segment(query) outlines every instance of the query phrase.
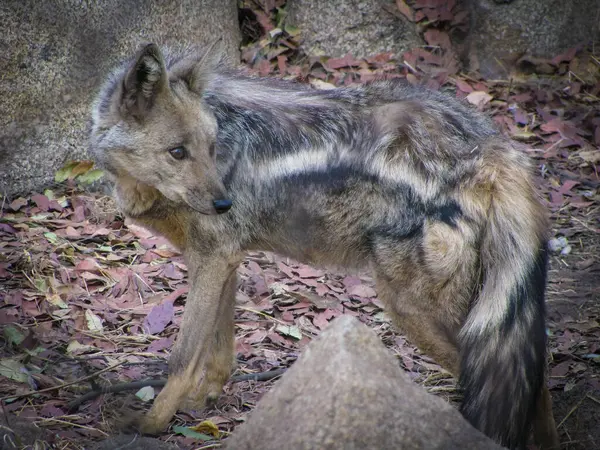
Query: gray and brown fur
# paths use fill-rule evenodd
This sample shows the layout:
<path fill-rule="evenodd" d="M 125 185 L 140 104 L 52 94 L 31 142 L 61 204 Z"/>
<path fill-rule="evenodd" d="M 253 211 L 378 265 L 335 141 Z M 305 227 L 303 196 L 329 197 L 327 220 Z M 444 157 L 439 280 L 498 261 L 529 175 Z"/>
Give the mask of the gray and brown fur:
<path fill-rule="evenodd" d="M 484 116 L 448 96 L 395 81 L 320 91 L 296 83 L 248 77 L 222 68 L 219 62 L 195 52 L 165 55 L 154 45 L 148 45 L 111 77 L 100 94 L 93 113 L 92 151 L 116 181 L 116 198 L 125 214 L 170 239 L 186 256 L 191 286 L 181 329 L 170 359 L 170 379 L 141 423 L 142 431 L 153 433 L 164 429 L 185 399 L 199 405 L 218 396 L 231 371 L 234 333 L 233 314 L 237 267 L 248 250 L 270 250 L 311 264 L 372 268 L 379 296 L 396 324 L 419 348 L 457 376 L 465 394 L 461 412 L 477 428 L 508 448 L 524 448 L 532 423 L 536 440 L 547 448 L 558 445 L 548 392 L 544 384 L 546 345 L 544 307 L 547 219 L 534 190 L 530 160 L 511 141 L 501 136 Z M 216 214 L 215 204 L 231 199 L 233 206 L 226 214 Z M 183 146 L 187 157 L 177 161 L 168 150 Z"/>

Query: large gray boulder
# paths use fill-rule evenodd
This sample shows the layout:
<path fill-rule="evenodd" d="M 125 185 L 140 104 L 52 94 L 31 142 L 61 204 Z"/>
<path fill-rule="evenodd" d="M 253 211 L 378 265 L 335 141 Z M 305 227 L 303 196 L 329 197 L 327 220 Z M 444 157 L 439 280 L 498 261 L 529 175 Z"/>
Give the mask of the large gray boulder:
<path fill-rule="evenodd" d="M 600 40 L 600 2 L 596 0 L 458 0 L 454 12 L 465 9 L 469 12 L 470 20 L 465 34 L 466 44 L 456 48 L 466 53 L 462 57 L 472 70 L 480 69 L 485 77 L 505 77 L 521 56 L 549 58 L 556 56 L 575 46 Z M 417 31 L 418 26 L 403 17 L 393 0 L 288 0 L 288 22 L 301 29 L 304 49 L 308 54 L 341 57 L 349 53 L 357 57 L 371 56 L 383 52 L 390 52 L 399 57 L 404 51 L 423 46 L 424 42 Z"/>
<path fill-rule="evenodd" d="M 290 24 L 300 28 L 303 41 L 303 49 L 310 55 L 326 55 L 332 57 L 341 57 L 349 53 L 358 58 L 371 56 L 385 52 L 391 52 L 395 55 L 400 55 L 405 51 L 424 44 L 418 36 L 415 26 L 399 14 L 390 12 L 398 9 L 393 0 L 287 0 L 288 15 L 287 20 Z"/>
<path fill-rule="evenodd" d="M 321 336 L 306 347 L 299 359 L 260 401 L 245 423 L 226 442 L 226 449 L 297 450 L 318 449 L 322 450 L 397 449 L 410 450 L 425 449 L 429 450 L 502 449 L 466 422 L 457 410 L 441 399 L 429 394 L 421 387 L 412 382 L 401 369 L 373 331 L 353 317 L 344 316 L 334 320 Z"/>
<path fill-rule="evenodd" d="M 3 0 L 0 4 L 0 121 L 0 192 L 9 195 L 40 188 L 52 181 L 54 173 L 66 160 L 86 158 L 87 137 L 86 125 L 89 118 L 90 104 L 100 83 L 114 65 L 133 54 L 140 44 L 150 41 L 174 45 L 188 44 L 205 45 L 222 36 L 223 46 L 235 62 L 239 60 L 238 48 L 240 41 L 236 0 L 104 0 L 100 2 L 84 2 L 73 0 Z"/>
<path fill-rule="evenodd" d="M 494 0 L 468 0 L 472 19 L 469 39 L 470 43 L 469 52 L 470 65 L 472 69 L 479 68 L 483 75 L 489 77 L 505 76 L 517 59 L 523 55 L 546 58 L 552 58 L 579 44 L 587 44 L 600 39 L 600 2 L 596 0 L 515 0 L 502 1 Z"/>

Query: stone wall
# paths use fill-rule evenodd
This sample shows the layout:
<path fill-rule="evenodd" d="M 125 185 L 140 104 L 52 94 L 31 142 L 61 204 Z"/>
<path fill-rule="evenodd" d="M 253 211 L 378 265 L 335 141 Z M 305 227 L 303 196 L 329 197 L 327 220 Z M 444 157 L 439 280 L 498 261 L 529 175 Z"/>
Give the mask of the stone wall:
<path fill-rule="evenodd" d="M 99 85 L 112 67 L 133 54 L 140 44 L 151 41 L 167 44 L 207 44 L 222 36 L 225 49 L 235 60 L 239 60 L 238 48 L 240 40 L 236 0 L 104 0 L 100 2 L 68 0 L 5 0 L 0 3 L 0 145 L 0 192 L 10 195 L 40 189 L 51 182 L 55 173 L 67 159 L 86 159 L 87 134 L 90 106 Z"/>

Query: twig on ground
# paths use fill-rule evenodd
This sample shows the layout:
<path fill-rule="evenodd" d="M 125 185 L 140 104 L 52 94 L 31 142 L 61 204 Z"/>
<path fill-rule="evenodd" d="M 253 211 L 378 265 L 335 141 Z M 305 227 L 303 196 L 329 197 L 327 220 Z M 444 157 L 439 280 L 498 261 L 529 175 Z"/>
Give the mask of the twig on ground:
<path fill-rule="evenodd" d="M 57 423 L 70 426 L 72 427 L 84 429 L 97 432 L 107 437 L 109 436 L 107 433 L 97 428 L 87 426 L 67 421 L 55 418 L 44 418 L 37 422 L 37 423 L 43 426 L 44 423 Z"/>
<path fill-rule="evenodd" d="M 557 429 L 561 427 L 564 423 L 579 407 L 586 398 L 588 398 L 589 392 L 579 400 L 575 405 L 566 415 L 556 427 Z"/>
<path fill-rule="evenodd" d="M 277 377 L 284 374 L 288 369 L 277 369 L 273 370 L 259 373 L 253 373 L 234 376 L 229 380 L 233 383 L 241 382 L 246 381 L 267 381 Z"/>
<path fill-rule="evenodd" d="M 586 397 L 595 402 L 599 404 L 600 404 L 600 400 L 599 400 L 593 396 L 589 394 Z"/>
<path fill-rule="evenodd" d="M 596 188 L 600 187 L 600 183 L 586 178 L 581 176 L 579 177 L 572 175 L 564 170 L 557 169 L 554 172 L 564 178 L 570 180 L 578 181 L 581 184 L 592 188 Z"/>
<path fill-rule="evenodd" d="M 93 379 L 102 374 L 109 371 L 121 366 L 124 362 L 120 362 L 111 366 L 94 373 L 70 382 L 59 385 L 35 391 L 31 391 L 23 394 L 17 395 L 11 395 L 0 398 L 0 403 L 8 399 L 16 399 L 28 397 L 39 394 L 53 391 L 76 384 Z"/>
<path fill-rule="evenodd" d="M 94 399 L 101 395 L 109 393 L 117 393 L 129 390 L 137 390 L 147 386 L 158 387 L 163 387 L 166 383 L 166 379 L 149 379 L 135 382 L 120 383 L 103 387 L 98 389 L 93 390 L 70 402 L 67 406 L 67 412 L 70 413 L 74 412 L 81 404 Z"/>
<path fill-rule="evenodd" d="M 166 383 L 167 379 L 149 379 L 140 381 L 116 384 L 103 387 L 99 389 L 95 389 L 72 401 L 67 406 L 67 411 L 70 413 L 74 412 L 81 404 L 94 399 L 101 395 L 109 393 L 117 393 L 129 390 L 137 390 L 147 386 L 158 387 L 163 387 Z M 278 369 L 265 372 L 246 374 L 235 376 L 230 379 L 231 384 L 245 381 L 267 381 L 282 375 L 288 369 Z"/>

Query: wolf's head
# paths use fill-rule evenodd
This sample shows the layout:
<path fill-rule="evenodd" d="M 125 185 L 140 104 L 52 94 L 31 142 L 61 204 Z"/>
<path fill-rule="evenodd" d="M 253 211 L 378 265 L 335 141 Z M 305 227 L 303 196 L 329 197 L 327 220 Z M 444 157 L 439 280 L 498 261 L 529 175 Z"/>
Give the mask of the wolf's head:
<path fill-rule="evenodd" d="M 222 183 L 217 174 L 215 150 L 217 127 L 216 120 L 201 98 L 210 76 L 211 63 L 207 57 L 192 55 L 175 60 L 167 70 L 163 56 L 156 44 L 149 44 L 139 51 L 133 61 L 114 74 L 102 91 L 93 111 L 92 150 L 100 164 L 115 177 L 130 176 L 142 183 L 154 187 L 173 202 L 186 204 L 205 215 L 225 212 L 232 206 Z"/>

